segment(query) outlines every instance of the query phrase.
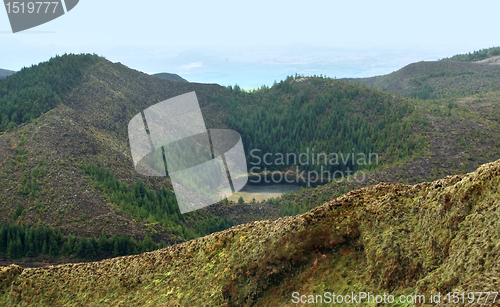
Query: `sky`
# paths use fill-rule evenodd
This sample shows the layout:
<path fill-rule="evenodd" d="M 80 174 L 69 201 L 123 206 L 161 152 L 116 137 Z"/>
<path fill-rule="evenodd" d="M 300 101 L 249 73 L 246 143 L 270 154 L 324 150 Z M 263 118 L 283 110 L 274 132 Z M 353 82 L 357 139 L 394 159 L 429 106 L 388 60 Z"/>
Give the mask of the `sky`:
<path fill-rule="evenodd" d="M 413 62 L 438 59 L 456 54 L 500 45 L 498 26 L 499 1 L 425 1 L 260 1 L 175 1 L 81 0 L 75 8 L 59 18 L 35 28 L 12 34 L 6 10 L 0 10 L 0 68 L 15 70 L 44 61 L 57 54 L 70 53 L 97 53 L 114 62 L 120 62 L 132 68 L 149 73 L 167 72 L 179 74 L 189 81 L 227 85 L 238 84 L 244 88 L 253 88 L 271 84 L 296 73 L 307 75 L 326 75 L 332 77 L 365 77 L 389 73 Z"/>

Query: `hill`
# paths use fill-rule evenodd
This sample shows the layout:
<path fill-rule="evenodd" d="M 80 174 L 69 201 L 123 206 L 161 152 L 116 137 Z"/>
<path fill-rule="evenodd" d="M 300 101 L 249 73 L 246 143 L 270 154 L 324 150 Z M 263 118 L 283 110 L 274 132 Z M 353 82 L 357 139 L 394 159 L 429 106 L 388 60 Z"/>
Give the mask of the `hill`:
<path fill-rule="evenodd" d="M 337 171 L 344 173 L 349 170 L 354 172 L 361 169 L 378 168 L 377 162 L 384 162 L 417 156 L 423 149 L 425 142 L 413 131 L 414 107 L 409 99 L 330 78 L 297 76 L 291 76 L 270 88 L 265 87 L 250 93 L 243 92 L 237 87 L 231 90 L 231 95 L 216 97 L 215 102 L 221 105 L 226 112 L 226 122 L 228 126 L 242 134 L 243 143 L 247 149 L 247 163 L 252 172 L 271 171 L 282 171 L 292 168 L 296 171 L 320 172 L 327 171 L 332 174 Z M 331 153 L 349 153 L 368 156 L 372 153 L 377 153 L 380 161 L 348 161 L 330 164 Z M 300 161 L 296 160 L 301 156 L 305 158 Z"/>
<path fill-rule="evenodd" d="M 138 175 L 131 164 L 130 150 L 127 143 L 127 125 L 130 118 L 148 106 L 164 99 L 195 90 L 201 105 L 206 107 L 213 92 L 226 90 L 219 86 L 173 82 L 152 77 L 92 55 L 65 55 L 26 69 L 0 83 L 0 91 L 6 90 L 0 99 L 0 106 L 3 110 L 5 132 L 0 135 L 0 180 L 6 188 L 0 191 L 1 223 L 5 225 L 16 223 L 36 227 L 46 226 L 64 233 L 63 239 L 55 235 L 56 244 L 60 247 L 69 239 L 68 234 L 86 238 L 125 236 L 140 240 L 150 236 L 157 242 L 163 241 L 172 244 L 228 227 L 232 224 L 223 217 L 216 217 L 208 212 L 181 215 L 176 206 L 169 179 L 149 178 Z M 206 125 L 213 126 L 215 121 L 209 118 Z M 128 199 L 129 208 L 124 203 L 124 197 Z M 58 70 L 59 74 L 52 74 L 51 70 Z"/>
<path fill-rule="evenodd" d="M 386 75 L 367 78 L 347 79 L 349 81 L 407 96 L 414 98 L 427 99 L 464 97 L 477 94 L 481 92 L 496 91 L 500 90 L 499 84 L 500 74 L 500 65 L 491 65 L 496 63 L 496 57 L 479 62 L 457 61 L 452 61 L 453 57 L 448 60 L 424 62 L 413 63 L 393 73 Z"/>
<path fill-rule="evenodd" d="M 0 181 L 5 188 L 0 191 L 0 261 L 48 261 L 52 263 L 100 259 L 113 256 L 135 254 L 199 237 L 243 223 L 304 212 L 353 189 L 382 182 L 416 183 L 473 170 L 480 164 L 500 158 L 500 117 L 499 92 L 489 91 L 468 97 L 425 101 L 417 100 L 345 81 L 319 77 L 292 76 L 272 86 L 247 93 L 238 88 L 164 80 L 147 75 L 93 55 L 64 55 L 25 69 L 0 83 L 0 107 L 3 116 L 0 137 Z M 169 178 L 151 178 L 138 175 L 132 165 L 127 137 L 127 123 L 134 115 L 157 102 L 192 91 L 196 91 L 207 128 L 230 128 L 241 132 L 249 168 L 256 166 L 278 172 L 290 171 L 295 175 L 306 170 L 305 182 L 315 180 L 322 168 L 332 174 L 346 174 L 341 182 L 324 185 L 262 204 L 232 204 L 224 202 L 182 216 L 177 208 Z M 280 154 L 303 155 L 316 159 L 320 153 L 359 154 L 377 153 L 377 164 L 360 163 L 344 157 L 345 163 L 275 163 Z M 347 171 L 363 171 L 367 177 L 358 183 L 347 176 Z M 265 153 L 271 153 L 271 166 L 264 159 Z M 259 164 L 251 153 L 255 148 L 261 151 L 252 153 L 262 159 Z"/>
<path fill-rule="evenodd" d="M 0 69 L 0 79 L 6 78 L 6 77 L 11 75 L 15 73 L 15 71 L 8 70 L 2 69 Z"/>
<path fill-rule="evenodd" d="M 0 211 L 2 224 L 15 223 L 32 226 L 43 225 L 62 231 L 64 235 L 70 234 L 89 237 L 129 235 L 140 241 L 149 235 L 157 242 L 163 240 L 168 243 L 178 242 L 228 227 L 233 222 L 220 215 L 218 206 L 187 215 L 179 215 L 168 178 L 149 178 L 138 175 L 132 167 L 127 138 L 127 124 L 131 117 L 156 102 L 191 91 L 196 91 L 208 128 L 237 127 L 235 117 L 240 116 L 251 118 L 240 130 L 246 145 L 254 130 L 251 125 L 268 125 L 277 118 L 281 109 L 293 101 L 294 92 L 298 95 L 297 108 L 306 108 L 311 115 L 338 106 L 338 110 L 347 114 L 352 106 L 360 109 L 361 113 L 353 115 L 352 120 L 360 125 L 353 130 L 346 130 L 347 124 L 339 125 L 339 132 L 366 139 L 367 133 L 385 122 L 404 118 L 411 109 L 407 101 L 379 92 L 333 80 L 317 78 L 311 79 L 321 91 L 313 94 L 308 88 L 308 83 L 290 79 L 273 88 L 250 94 L 220 86 L 162 80 L 130 69 L 118 63 L 114 64 L 94 55 L 65 55 L 23 70 L 0 84 L 0 108 L 4 109 L 2 124 L 4 133 L 0 135 L 0 180 L 6 187 L 1 193 Z M 252 118 L 252 103 L 258 109 L 274 95 L 279 103 L 267 119 Z M 378 117 L 368 124 L 361 123 L 370 105 L 376 101 L 384 101 Z M 297 122 L 292 116 L 282 119 L 286 125 L 315 126 L 318 118 L 311 116 Z M 321 146 L 318 135 L 308 133 L 303 135 L 305 146 Z M 404 144 L 396 138 L 412 132 L 398 127 L 405 123 L 395 123 L 388 129 L 400 129 L 389 142 Z M 338 120 L 336 116 L 320 120 L 325 125 Z M 283 138 L 283 147 L 291 147 L 293 140 Z M 345 102 L 351 98 L 359 100 L 356 105 L 350 106 Z M 240 101 L 246 108 L 234 108 L 234 100 Z M 253 216 L 252 210 L 242 206 L 241 212 Z M 264 211 L 270 214 L 276 209 L 263 205 Z M 318 98 L 323 100 L 317 108 L 313 104 Z M 244 216 L 235 219 L 241 222 L 248 221 Z M 348 148 L 353 142 L 349 140 L 342 148 Z M 265 146 L 264 141 L 253 146 Z M 331 143 L 325 150 L 332 149 Z M 65 242 L 58 241 L 59 247 Z M 408 147 L 403 156 L 408 155 Z"/>
<path fill-rule="evenodd" d="M 442 59 L 444 61 L 452 61 L 473 62 L 491 62 L 487 60 L 496 59 L 492 62 L 497 62 L 498 58 L 500 55 L 500 47 L 492 47 L 490 48 L 482 49 L 471 53 L 463 54 L 458 54 L 451 57 Z"/>
<path fill-rule="evenodd" d="M 423 306 L 431 306 L 430 297 L 440 292 L 441 305 L 453 298 L 451 292 L 497 291 L 500 268 L 499 207 L 500 160 L 482 166 L 474 172 L 410 186 L 384 183 L 354 191 L 324 204 L 305 214 L 274 220 L 255 222 L 239 226 L 201 238 L 153 252 L 83 264 L 72 264 L 24 270 L 14 266 L 2 270 L 2 301 L 11 306 L 121 305 L 138 306 L 289 306 L 305 295 L 305 301 L 327 303 L 333 293 L 344 297 L 361 292 L 369 292 L 374 296 L 368 306 L 375 306 L 376 295 L 398 299 L 400 295 L 420 295 L 417 299 L 425 299 Z M 490 296 L 475 294 L 483 306 L 495 306 L 494 294 Z M 457 306 L 469 306 L 467 296 L 462 302 L 459 297 Z M 410 306 L 405 304 L 388 304 L 394 306 Z"/>
<path fill-rule="evenodd" d="M 156 74 L 152 74 L 152 76 L 159 78 L 161 78 L 167 80 L 181 82 L 188 82 L 188 81 L 176 74 L 168 73 L 158 73 Z"/>

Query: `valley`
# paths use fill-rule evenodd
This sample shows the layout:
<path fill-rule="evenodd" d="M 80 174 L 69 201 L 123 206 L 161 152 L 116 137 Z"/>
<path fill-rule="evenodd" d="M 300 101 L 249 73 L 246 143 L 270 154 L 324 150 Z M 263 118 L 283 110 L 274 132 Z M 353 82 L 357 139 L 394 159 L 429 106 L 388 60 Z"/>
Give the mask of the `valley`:
<path fill-rule="evenodd" d="M 156 306 L 164 304 L 180 306 L 287 306 L 292 292 L 309 293 L 367 291 L 401 294 L 493 289 L 498 286 L 498 187 L 500 180 L 500 70 L 497 49 L 493 48 L 432 62 L 416 62 L 386 76 L 344 80 L 296 74 L 272 85 L 246 92 L 237 86 L 191 83 L 177 75 L 151 76 L 93 54 L 66 54 L 22 70 L 0 81 L 0 263 L 5 264 L 0 273 L 0 303 L 15 306 L 117 305 Z M 195 91 L 207 129 L 235 129 L 241 135 L 251 180 L 267 172 L 296 174 L 302 172 L 310 184 L 283 184 L 283 179 L 270 185 L 251 185 L 212 206 L 181 215 L 169 177 L 145 177 L 134 171 L 126 125 L 135 114 L 163 100 Z M 331 175 L 331 183 L 317 184 L 318 176 Z"/>

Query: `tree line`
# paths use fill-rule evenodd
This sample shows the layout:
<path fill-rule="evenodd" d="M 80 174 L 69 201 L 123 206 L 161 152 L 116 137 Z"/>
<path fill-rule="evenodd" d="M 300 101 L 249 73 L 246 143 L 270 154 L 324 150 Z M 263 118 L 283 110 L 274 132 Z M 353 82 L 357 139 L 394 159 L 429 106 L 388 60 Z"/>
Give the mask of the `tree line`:
<path fill-rule="evenodd" d="M 96 188 L 101 191 L 108 201 L 117 205 L 121 211 L 133 217 L 138 220 L 157 224 L 164 227 L 184 240 L 188 240 L 215 232 L 230 228 L 234 223 L 226 217 L 222 217 L 216 216 L 207 211 L 199 212 L 191 212 L 184 214 L 180 213 L 176 198 L 174 192 L 163 188 L 159 191 L 155 191 L 148 188 L 143 182 L 137 181 L 133 183 L 131 187 L 116 179 L 114 175 L 109 171 L 103 168 L 92 165 L 81 165 L 83 171 L 94 180 Z"/>
<path fill-rule="evenodd" d="M 252 168 L 259 162 L 250 155 L 251 149 L 259 149 L 261 153 L 273 153 L 267 161 L 275 161 L 280 155 L 309 153 L 311 162 L 312 155 L 338 153 L 346 155 L 350 153 L 377 153 L 387 162 L 411 156 L 425 145 L 422 138 L 412 136 L 412 114 L 415 108 L 407 98 L 395 97 L 389 93 L 342 81 L 320 77 L 311 77 L 307 78 L 297 75 L 289 77 L 270 88 L 264 87 L 254 92 L 249 93 L 242 91 L 238 87 L 230 88 L 230 94 L 216 97 L 215 101 L 229 111 L 225 118 L 228 126 L 241 134 L 247 157 L 248 169 Z M 377 165 L 359 164 L 356 158 L 353 164 L 352 159 L 333 165 L 328 158 L 328 164 L 324 169 L 332 172 L 339 171 L 377 168 Z M 321 171 L 321 163 L 310 163 L 306 165 L 300 165 L 300 170 L 311 171 Z M 269 170 L 283 170 L 290 165 L 265 165 L 263 160 L 258 166 Z"/>
<path fill-rule="evenodd" d="M 65 237 L 59 229 L 58 231 L 46 226 L 31 226 L 11 224 L 0 225 L 0 254 L 9 259 L 32 258 L 43 256 L 52 257 L 64 256 L 67 257 L 76 257 L 82 259 L 98 259 L 135 254 L 151 251 L 167 246 L 166 242 L 155 243 L 151 237 L 147 236 L 142 240 L 138 241 L 124 235 L 107 237 L 102 235 L 97 239 L 94 237 L 87 238 L 81 237 L 76 237 L 70 234 Z"/>

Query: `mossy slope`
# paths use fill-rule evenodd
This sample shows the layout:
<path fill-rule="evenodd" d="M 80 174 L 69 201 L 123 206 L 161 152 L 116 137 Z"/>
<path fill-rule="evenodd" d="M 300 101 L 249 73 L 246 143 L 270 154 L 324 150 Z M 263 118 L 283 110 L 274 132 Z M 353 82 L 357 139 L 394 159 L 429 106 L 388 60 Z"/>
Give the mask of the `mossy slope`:
<path fill-rule="evenodd" d="M 499 282 L 500 228 L 499 216 L 500 212 L 500 160 L 482 166 L 475 172 L 411 186 L 384 183 L 350 192 L 302 215 L 240 225 L 218 233 L 153 252 L 92 263 L 64 265 L 34 269 L 25 269 L 2 298 L 3 304 L 14 306 L 277 306 L 291 305 L 292 292 L 311 294 L 332 291 L 338 293 L 364 290 L 374 293 L 411 293 L 428 294 L 432 291 L 497 291 Z"/>

